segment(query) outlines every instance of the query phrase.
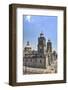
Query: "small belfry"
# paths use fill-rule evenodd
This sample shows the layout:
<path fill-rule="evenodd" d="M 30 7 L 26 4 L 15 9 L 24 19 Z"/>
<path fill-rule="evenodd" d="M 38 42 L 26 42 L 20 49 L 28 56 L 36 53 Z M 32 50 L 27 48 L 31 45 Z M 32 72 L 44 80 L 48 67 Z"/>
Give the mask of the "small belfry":
<path fill-rule="evenodd" d="M 24 49 L 24 53 L 23 51 L 24 55 L 23 60 L 23 66 L 27 67 L 36 68 L 40 68 L 49 69 L 47 68 L 52 67 L 52 64 L 54 68 L 54 63 L 57 62 L 57 52 L 55 51 L 51 51 L 53 50 L 52 45 L 52 43 L 50 39 L 49 38 L 47 42 L 46 43 L 46 38 L 43 33 L 40 33 L 40 37 L 39 35 L 38 40 L 37 50 L 32 50 L 32 46 L 31 48 L 30 44 L 28 40 L 27 43 Z M 58 71 L 56 70 L 55 70 L 56 72 Z M 52 69 L 54 69 L 53 67 Z"/>

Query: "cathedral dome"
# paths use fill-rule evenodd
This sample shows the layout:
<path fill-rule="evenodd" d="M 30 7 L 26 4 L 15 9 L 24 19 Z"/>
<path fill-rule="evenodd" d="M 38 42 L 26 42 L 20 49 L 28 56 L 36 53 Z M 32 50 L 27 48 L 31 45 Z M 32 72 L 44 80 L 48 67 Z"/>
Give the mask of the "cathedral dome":
<path fill-rule="evenodd" d="M 25 50 L 31 50 L 32 49 L 30 44 L 28 40 L 27 43 L 25 47 Z"/>

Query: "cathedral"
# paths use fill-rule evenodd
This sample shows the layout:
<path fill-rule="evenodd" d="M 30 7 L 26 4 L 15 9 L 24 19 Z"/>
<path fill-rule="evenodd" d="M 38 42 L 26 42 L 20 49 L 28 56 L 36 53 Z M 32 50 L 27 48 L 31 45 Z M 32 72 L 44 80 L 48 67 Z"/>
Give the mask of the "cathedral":
<path fill-rule="evenodd" d="M 40 37 L 39 35 L 38 40 L 37 50 L 32 50 L 32 46 L 31 48 L 30 44 L 28 40 L 27 43 L 25 47 L 24 46 L 23 57 L 23 66 L 35 68 L 42 68 L 47 69 L 49 65 L 50 67 L 54 62 L 55 61 L 57 60 L 57 52 L 54 50 L 53 52 L 52 44 L 51 40 L 48 40 L 46 43 L 46 38 L 45 38 L 43 33 L 40 33 Z"/>

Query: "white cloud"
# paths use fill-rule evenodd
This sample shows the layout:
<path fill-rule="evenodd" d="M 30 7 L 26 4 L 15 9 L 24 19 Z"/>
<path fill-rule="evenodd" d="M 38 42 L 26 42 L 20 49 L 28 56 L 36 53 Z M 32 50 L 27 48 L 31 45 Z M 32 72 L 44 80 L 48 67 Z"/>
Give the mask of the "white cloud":
<path fill-rule="evenodd" d="M 31 20 L 31 16 L 26 16 L 26 19 L 29 23 Z"/>

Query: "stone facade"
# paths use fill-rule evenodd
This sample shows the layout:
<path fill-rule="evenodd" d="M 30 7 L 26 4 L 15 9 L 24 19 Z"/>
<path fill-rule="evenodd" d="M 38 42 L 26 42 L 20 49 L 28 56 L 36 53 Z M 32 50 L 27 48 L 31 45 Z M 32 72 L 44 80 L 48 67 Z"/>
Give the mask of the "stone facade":
<path fill-rule="evenodd" d="M 44 33 L 40 33 L 40 38 L 39 36 L 38 41 L 37 50 L 32 50 L 32 48 L 29 43 L 28 41 L 24 49 L 24 50 L 23 54 L 24 53 L 23 61 L 23 65 L 28 67 L 37 68 L 45 68 L 45 69 L 49 66 L 53 64 L 53 62 L 57 60 L 57 55 L 56 51 L 52 51 L 52 44 L 50 40 L 47 41 L 47 43 L 46 43 L 46 39 L 43 34 Z"/>

